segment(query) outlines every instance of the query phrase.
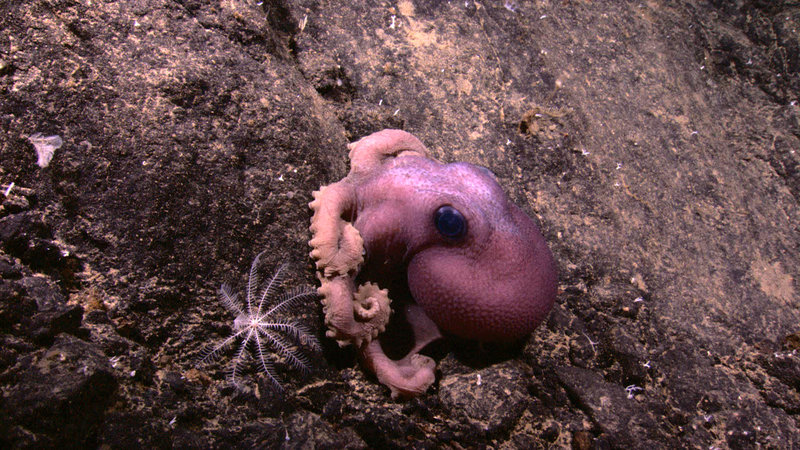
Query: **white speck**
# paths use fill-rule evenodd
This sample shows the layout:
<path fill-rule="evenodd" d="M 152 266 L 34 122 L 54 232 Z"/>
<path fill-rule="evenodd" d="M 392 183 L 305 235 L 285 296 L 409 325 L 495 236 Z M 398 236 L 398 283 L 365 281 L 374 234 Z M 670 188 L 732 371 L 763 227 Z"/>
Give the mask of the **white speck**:
<path fill-rule="evenodd" d="M 140 25 L 137 19 L 134 19 L 134 24 L 132 25 L 136 28 L 140 27 Z"/>
<path fill-rule="evenodd" d="M 393 116 L 395 116 L 399 113 L 400 109 L 398 108 L 393 114 Z"/>
<path fill-rule="evenodd" d="M 539 19 L 541 20 L 547 18 L 547 16 L 548 15 L 544 14 L 542 15 L 541 15 Z"/>
<path fill-rule="evenodd" d="M 63 257 L 68 257 L 70 254 L 71 253 L 67 250 L 63 250 L 60 252 Z"/>
<path fill-rule="evenodd" d="M 46 136 L 42 136 L 42 134 L 37 132 L 28 137 L 29 142 L 33 145 L 37 153 L 38 158 L 37 163 L 41 168 L 47 167 L 52 159 L 54 152 L 63 145 L 63 141 L 58 135 Z"/>
<path fill-rule="evenodd" d="M 595 344 L 596 346 L 597 342 L 592 341 L 590 337 L 584 333 L 582 334 L 585 336 L 589 343 L 594 353 L 596 353 Z"/>
<path fill-rule="evenodd" d="M 614 185 L 616 187 L 620 187 L 620 183 L 619 182 L 615 182 Z"/>
<path fill-rule="evenodd" d="M 505 0 L 504 3 L 504 7 L 508 10 L 512 12 L 516 12 L 516 2 L 513 0 Z"/>
<path fill-rule="evenodd" d="M 381 106 L 383 102 L 383 99 L 380 99 L 378 105 Z"/>
<path fill-rule="evenodd" d="M 643 364 L 643 367 L 650 369 L 651 367 L 651 361 L 648 360 L 647 362 Z"/>
<path fill-rule="evenodd" d="M 701 65 L 700 68 L 700 70 L 704 70 L 705 69 L 705 65 Z"/>
<path fill-rule="evenodd" d="M 746 64 L 748 65 L 752 65 L 753 64 L 752 59 L 753 58 L 748 58 L 748 60 Z"/>
<path fill-rule="evenodd" d="M 482 383 L 481 375 L 479 374 L 477 374 L 477 380 L 476 385 L 480 386 Z"/>
<path fill-rule="evenodd" d="M 697 131 L 692 131 L 690 134 L 692 136 L 697 135 L 700 133 Z"/>
<path fill-rule="evenodd" d="M 15 185 L 14 181 L 13 183 L 12 181 L 8 186 L 6 190 L 4 192 L 4 196 L 7 197 L 10 195 L 11 191 Z"/>
<path fill-rule="evenodd" d="M 278 178 L 277 180 L 280 181 L 284 181 L 284 178 L 282 173 Z"/>
<path fill-rule="evenodd" d="M 299 25 L 299 32 L 301 32 L 302 33 L 307 24 L 308 20 L 308 15 L 306 14 Z"/>
<path fill-rule="evenodd" d="M 391 17 L 391 23 L 389 26 L 390 29 L 396 29 L 396 17 L 397 16 L 393 15 Z"/>
<path fill-rule="evenodd" d="M 622 163 L 617 163 L 616 168 L 616 170 L 620 170 L 622 167 Z"/>
<path fill-rule="evenodd" d="M 176 423 L 177 417 L 178 416 L 175 416 L 170 420 L 169 425 L 174 425 Z"/>
<path fill-rule="evenodd" d="M 581 149 L 581 153 L 583 156 L 587 156 L 591 153 L 589 151 L 584 148 Z"/>
<path fill-rule="evenodd" d="M 549 54 L 547 53 L 549 52 L 545 49 L 541 49 L 540 52 L 540 54 L 545 55 Z"/>
<path fill-rule="evenodd" d="M 285 428 L 285 438 L 284 436 L 285 441 L 289 442 L 291 438 L 290 437 L 288 433 L 288 429 Z"/>
<path fill-rule="evenodd" d="M 136 374 L 136 370 L 132 370 L 129 374 L 130 377 L 134 377 Z"/>
<path fill-rule="evenodd" d="M 510 139 L 508 139 L 507 138 L 506 145 L 510 145 L 511 143 Z"/>
<path fill-rule="evenodd" d="M 644 301 L 643 297 L 640 296 L 633 300 L 635 301 L 632 302 L 637 303 L 642 302 Z"/>
<path fill-rule="evenodd" d="M 713 420 L 713 415 L 709 414 L 710 415 L 703 415 L 703 419 L 707 422 L 711 422 L 709 421 Z"/>
<path fill-rule="evenodd" d="M 634 396 L 636 392 L 641 391 L 644 389 L 635 385 L 630 385 L 625 388 L 625 390 L 628 395 L 628 399 L 633 399 Z"/>

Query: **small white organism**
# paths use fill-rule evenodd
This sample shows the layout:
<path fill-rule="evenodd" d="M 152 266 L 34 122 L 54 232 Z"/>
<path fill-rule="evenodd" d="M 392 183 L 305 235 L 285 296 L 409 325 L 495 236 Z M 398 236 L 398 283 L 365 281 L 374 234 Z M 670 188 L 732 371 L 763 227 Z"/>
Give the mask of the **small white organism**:
<path fill-rule="evenodd" d="M 286 264 L 281 265 L 263 288 L 258 268 L 263 251 L 252 262 L 247 290 L 246 304 L 242 302 L 226 283 L 222 285 L 219 292 L 220 301 L 235 317 L 233 325 L 233 334 L 216 345 L 212 344 L 201 351 L 197 364 L 209 363 L 218 359 L 224 351 L 236 342 L 242 341 L 229 367 L 228 380 L 237 387 L 241 388 L 239 377 L 249 360 L 255 359 L 257 366 L 266 376 L 277 391 L 284 391 L 277 375 L 274 363 L 279 360 L 304 373 L 310 372 L 310 361 L 301 348 L 308 347 L 315 350 L 321 349 L 316 337 L 302 325 L 285 316 L 291 306 L 318 299 L 316 292 L 308 288 L 289 289 L 278 295 L 281 290 Z"/>
<path fill-rule="evenodd" d="M 47 136 L 43 136 L 42 133 L 37 132 L 29 136 L 28 139 L 34 147 L 37 153 L 38 158 L 37 163 L 41 168 L 47 167 L 52 159 L 54 152 L 63 145 L 63 141 L 61 137 L 57 135 Z"/>

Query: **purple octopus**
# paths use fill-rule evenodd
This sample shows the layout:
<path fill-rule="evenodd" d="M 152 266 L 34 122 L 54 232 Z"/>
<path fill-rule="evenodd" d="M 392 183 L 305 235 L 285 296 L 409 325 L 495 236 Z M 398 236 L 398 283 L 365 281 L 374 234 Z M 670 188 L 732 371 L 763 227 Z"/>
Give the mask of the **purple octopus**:
<path fill-rule="evenodd" d="M 520 208 L 512 204 L 490 170 L 467 163 L 444 164 L 430 158 L 424 144 L 406 131 L 386 129 L 349 144 L 351 169 L 346 178 L 313 192 L 310 247 L 317 269 L 328 335 L 341 345 L 354 344 L 365 366 L 376 374 L 379 381 L 390 388 L 393 397 L 412 397 L 425 391 L 435 380 L 433 359 L 419 353 L 427 344 L 441 337 L 443 332 L 464 338 L 493 342 L 513 342 L 530 334 L 550 311 L 558 290 L 554 260 L 538 227 Z M 410 349 L 401 359 L 390 359 L 379 339 L 389 323 L 393 305 L 396 315 L 405 319 Z M 398 285 L 405 301 L 392 303 L 387 287 Z"/>

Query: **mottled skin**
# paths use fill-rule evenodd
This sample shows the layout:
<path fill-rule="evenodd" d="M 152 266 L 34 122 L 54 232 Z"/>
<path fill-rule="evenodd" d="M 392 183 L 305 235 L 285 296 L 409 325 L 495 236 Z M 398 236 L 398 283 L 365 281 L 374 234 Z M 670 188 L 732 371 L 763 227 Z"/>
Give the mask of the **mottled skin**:
<path fill-rule="evenodd" d="M 351 145 L 351 172 L 346 178 L 315 193 L 313 208 L 311 254 L 317 261 L 329 335 L 343 344 L 352 343 L 358 347 L 363 361 L 392 392 L 393 396 L 413 396 L 425 391 L 434 381 L 434 361 L 417 353 L 431 341 L 441 337 L 440 330 L 468 339 L 497 342 L 510 342 L 525 337 L 545 318 L 553 303 L 556 293 L 556 276 L 552 257 L 542 236 L 533 221 L 508 199 L 492 174 L 486 169 L 466 163 L 443 164 L 428 157 L 426 149 L 414 136 L 399 130 L 382 130 Z M 390 360 L 375 337 L 384 331 L 388 319 L 390 301 L 386 291 L 369 282 L 356 288 L 356 277 L 362 282 L 365 276 L 384 284 L 405 276 L 413 302 L 400 305 L 413 332 L 411 352 L 400 360 Z M 443 207 L 453 207 L 461 217 L 454 219 L 459 234 L 449 236 L 440 229 L 437 213 Z"/>

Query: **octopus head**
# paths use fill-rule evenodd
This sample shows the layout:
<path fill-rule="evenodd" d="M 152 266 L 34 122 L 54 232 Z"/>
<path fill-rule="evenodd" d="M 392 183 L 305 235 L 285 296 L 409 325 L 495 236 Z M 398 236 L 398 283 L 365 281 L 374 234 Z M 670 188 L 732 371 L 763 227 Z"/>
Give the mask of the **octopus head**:
<path fill-rule="evenodd" d="M 556 296 L 556 275 L 551 254 L 539 230 L 533 221 L 509 200 L 490 171 L 464 162 L 446 165 L 449 180 L 460 180 L 454 188 L 419 199 L 425 204 L 422 222 L 418 228 L 425 237 L 419 240 L 424 243 L 410 259 L 407 272 L 409 289 L 415 300 L 440 329 L 464 338 L 496 342 L 507 342 L 519 339 L 532 332 L 548 313 Z"/>

